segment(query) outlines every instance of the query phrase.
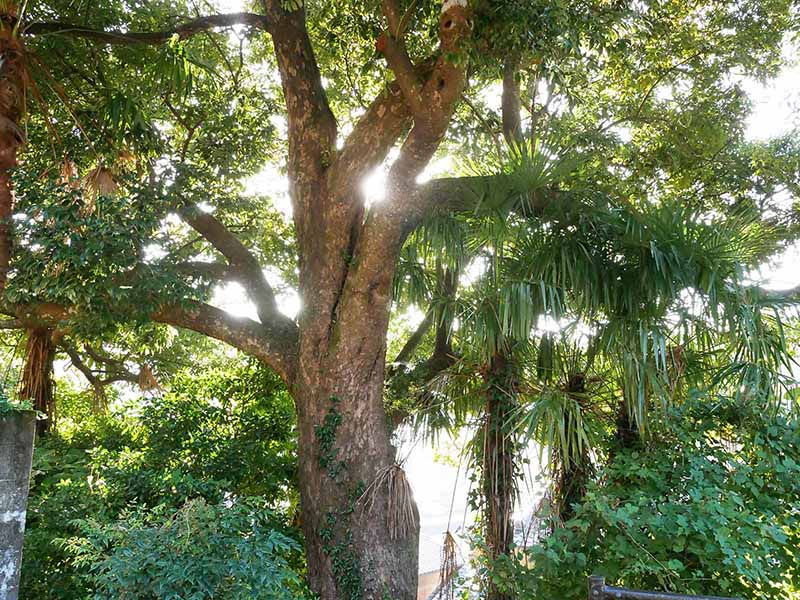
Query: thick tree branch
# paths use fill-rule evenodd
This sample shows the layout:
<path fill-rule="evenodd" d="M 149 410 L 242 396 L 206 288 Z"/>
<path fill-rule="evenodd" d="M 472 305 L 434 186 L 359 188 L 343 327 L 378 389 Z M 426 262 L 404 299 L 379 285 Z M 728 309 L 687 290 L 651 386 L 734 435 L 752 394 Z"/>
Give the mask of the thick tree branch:
<path fill-rule="evenodd" d="M 288 168 L 292 189 L 292 195 L 298 239 L 302 242 L 313 228 L 314 217 L 319 216 L 320 208 L 309 205 L 318 195 L 327 169 L 335 155 L 337 131 L 337 124 L 328 102 L 312 45 L 306 28 L 304 7 L 290 12 L 282 8 L 280 0 L 262 0 L 269 21 L 268 30 L 272 38 L 287 108 L 289 147 Z"/>
<path fill-rule="evenodd" d="M 107 372 L 103 373 L 105 376 L 101 378 L 100 374 L 96 372 L 84 361 L 75 347 L 62 341 L 59 345 L 62 350 L 69 356 L 71 365 L 81 372 L 94 391 L 96 404 L 94 410 L 102 410 L 107 404 L 105 388 L 110 385 L 117 382 L 123 381 L 134 384 L 139 384 L 139 376 L 130 372 L 122 366 L 118 368 L 112 373 Z M 86 350 L 90 350 L 87 346 Z"/>
<path fill-rule="evenodd" d="M 453 113 L 466 85 L 467 77 L 466 51 L 463 45 L 472 32 L 472 18 L 465 1 L 444 2 L 440 23 L 440 53 L 432 72 L 420 93 L 420 104 L 424 109 L 415 112 L 412 98 L 406 97 L 414 114 L 414 125 L 403 145 L 398 159 L 393 165 L 389 175 L 389 191 L 394 203 L 405 203 L 410 187 L 430 161 L 445 135 Z"/>
<path fill-rule="evenodd" d="M 409 219 L 407 225 L 413 228 L 427 215 L 433 212 L 475 212 L 514 205 L 523 212 L 540 215 L 556 202 L 566 202 L 570 199 L 567 194 L 552 189 L 525 189 L 525 181 L 511 175 L 499 174 L 495 175 L 444 178 L 435 179 L 417 187 L 415 203 L 417 210 Z"/>
<path fill-rule="evenodd" d="M 376 48 L 385 58 L 390 68 L 397 78 L 397 82 L 414 114 L 420 114 L 424 108 L 421 95 L 422 89 L 422 83 L 419 78 L 405 47 L 403 40 L 401 28 L 402 17 L 396 0 L 382 0 L 382 9 L 388 25 L 388 30 L 381 34 L 376 44 Z"/>
<path fill-rule="evenodd" d="M 75 348 L 67 344 L 62 343 L 61 348 L 68 356 L 72 365 L 81 372 L 94 389 L 100 391 L 102 388 L 102 383 L 89 366 L 83 361 Z"/>
<path fill-rule="evenodd" d="M 14 315 L 19 322 L 23 324 L 26 328 L 34 329 L 40 327 L 51 327 L 59 322 L 69 319 L 70 315 L 69 309 L 63 306 L 53 303 L 37 303 L 39 304 L 3 306 L 2 311 L 5 314 Z"/>
<path fill-rule="evenodd" d="M 290 385 L 293 381 L 297 356 L 298 331 L 296 325 L 286 317 L 275 319 L 262 324 L 250 319 L 236 317 L 218 308 L 196 301 L 187 301 L 179 305 L 165 305 L 149 315 L 154 321 L 192 330 L 217 339 L 257 358 L 271 367 Z M 78 316 L 75 309 L 50 303 L 19 305 L 12 307 L 3 307 L 3 311 L 15 315 L 19 321 L 29 328 L 56 326 L 72 317 Z"/>
<path fill-rule="evenodd" d="M 263 322 L 284 318 L 278 309 L 274 292 L 264 277 L 263 271 L 257 260 L 242 242 L 234 235 L 218 220 L 214 216 L 191 205 L 180 210 L 181 217 L 229 261 L 230 272 L 239 277 L 250 298 L 256 306 L 259 318 Z"/>
<path fill-rule="evenodd" d="M 339 189 L 360 185 L 362 178 L 375 168 L 381 164 L 398 139 L 411 124 L 411 113 L 397 82 L 393 82 L 377 96 L 366 112 L 357 122 L 342 148 L 330 173 L 331 189 Z M 360 203 L 360 198 L 352 200 Z"/>
<path fill-rule="evenodd" d="M 448 0 L 443 3 L 439 26 L 440 52 L 431 74 L 420 93 L 426 110 L 414 111 L 414 124 L 400 151 L 400 155 L 391 167 L 388 179 L 387 200 L 373 209 L 364 226 L 355 247 L 356 269 L 349 275 L 346 287 L 356 297 L 362 297 L 371 290 L 381 288 L 385 282 L 385 264 L 394 262 L 405 237 L 420 217 L 420 209 L 414 192 L 416 179 L 428 164 L 442 141 L 467 81 L 467 54 L 465 43 L 472 31 L 471 13 L 466 0 Z M 362 308 L 354 305 L 351 318 L 356 319 Z"/>
<path fill-rule="evenodd" d="M 174 264 L 174 269 L 180 274 L 190 277 L 195 277 L 214 281 L 237 280 L 236 274 L 233 270 L 230 265 L 219 262 L 191 261 L 185 262 Z"/>
<path fill-rule="evenodd" d="M 508 57 L 504 64 L 504 70 L 502 100 L 502 114 L 503 132 L 507 142 L 514 145 L 520 145 L 523 141 L 523 133 L 520 112 L 521 112 L 520 85 L 517 77 L 517 73 L 519 69 L 519 60 L 515 57 Z"/>
<path fill-rule="evenodd" d="M 90 345 L 85 345 L 84 350 L 89 357 L 96 363 L 101 364 L 105 364 L 113 369 L 120 370 L 126 369 L 124 359 L 119 359 L 108 356 L 94 349 Z"/>
<path fill-rule="evenodd" d="M 407 363 L 413 355 L 416 350 L 433 324 L 434 312 L 430 307 L 425 317 L 405 343 L 403 347 L 393 361 L 395 363 Z"/>
<path fill-rule="evenodd" d="M 401 31 L 402 15 L 397 0 L 381 0 L 382 9 L 388 25 L 388 30 L 391 36 L 396 39 L 401 39 Z"/>
<path fill-rule="evenodd" d="M 298 337 L 297 330 L 293 323 L 273 322 L 261 324 L 249 319 L 236 317 L 222 310 L 207 304 L 192 301 L 179 306 L 165 306 L 153 313 L 152 317 L 155 321 L 195 331 L 224 342 L 257 358 L 272 367 L 289 385 L 293 380 L 295 371 Z"/>
<path fill-rule="evenodd" d="M 347 185 L 360 184 L 362 178 L 382 163 L 401 135 L 409 129 L 413 122 L 411 111 L 397 81 L 392 81 L 373 101 L 366 112 L 358 121 L 345 142 L 330 173 L 332 189 L 340 189 Z M 436 61 L 436 57 L 431 57 L 417 66 L 417 77 L 423 80 L 430 76 Z"/>
<path fill-rule="evenodd" d="M 435 309 L 431 308 L 423 321 L 411 336 L 395 360 L 394 363 L 408 363 L 419 345 L 435 321 L 434 348 L 431 356 L 417 365 L 411 372 L 416 375 L 423 374 L 426 381 L 430 381 L 435 376 L 455 363 L 456 359 L 451 343 L 452 319 L 445 319 L 442 314 L 435 320 Z M 455 287 L 451 293 L 455 295 Z"/>
<path fill-rule="evenodd" d="M 165 30 L 148 32 L 103 31 L 63 22 L 35 22 L 24 26 L 25 35 L 49 35 L 54 34 L 85 39 L 98 43 L 110 45 L 158 45 L 166 42 L 176 35 L 181 39 L 186 39 L 196 34 L 218 28 L 231 27 L 237 25 L 245 25 L 264 30 L 268 29 L 268 20 L 266 16 L 243 12 L 237 13 L 212 15 L 193 19 Z"/>

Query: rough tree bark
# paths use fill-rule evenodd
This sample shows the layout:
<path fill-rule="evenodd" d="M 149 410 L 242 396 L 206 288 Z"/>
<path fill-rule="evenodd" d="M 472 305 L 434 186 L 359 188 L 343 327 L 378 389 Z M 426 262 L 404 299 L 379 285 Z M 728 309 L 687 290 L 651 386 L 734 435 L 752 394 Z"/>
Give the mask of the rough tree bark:
<path fill-rule="evenodd" d="M 239 279 L 258 308 L 259 320 L 237 319 L 207 304 L 192 302 L 162 306 L 151 315 L 154 320 L 194 330 L 227 342 L 273 367 L 285 380 L 296 402 L 299 433 L 300 490 L 310 586 L 322 599 L 413 600 L 417 593 L 418 524 L 399 540 L 390 536 L 388 489 L 374 488 L 368 510 L 359 499 L 362 492 L 395 464 L 395 452 L 383 400 L 386 342 L 394 271 L 404 239 L 440 198 L 415 183 L 439 146 L 466 84 L 466 54 L 462 44 L 471 35 L 472 21 L 466 0 L 444 0 L 439 27 L 440 48 L 435 56 L 414 64 L 405 49 L 399 7 L 394 0 L 381 1 L 388 28 L 376 43 L 397 80 L 375 99 L 341 147 L 337 148 L 338 127 L 327 99 L 306 26 L 304 9 L 287 10 L 279 0 L 263 0 L 264 15 L 241 14 L 193 20 L 170 30 L 183 36 L 238 21 L 266 31 L 271 36 L 286 101 L 289 149 L 287 163 L 299 257 L 299 292 L 304 305 L 296 323 L 279 313 L 274 296 L 257 262 L 239 240 L 214 218 L 187 207 L 180 216 L 228 260 L 227 270 Z M 162 44 L 167 33 L 101 32 L 57 23 L 30 25 L 25 31 L 77 36 L 101 44 Z M 405 132 L 398 159 L 391 166 L 386 201 L 366 211 L 360 181 L 383 161 Z M 40 305 L 16 308 L 14 315 L 25 323 L 64 319 L 69 308 Z M 449 194 L 441 185 L 436 194 Z M 459 192 L 458 182 L 450 190 Z"/>
<path fill-rule="evenodd" d="M 404 539 L 391 539 L 388 530 L 388 489 L 379 490 L 369 513 L 358 502 L 359 494 L 396 461 L 383 401 L 385 357 L 393 274 L 402 243 L 420 215 L 416 202 L 416 176 L 424 169 L 441 142 L 465 82 L 465 66 L 454 66 L 447 54 L 456 51 L 472 26 L 462 2 L 446 2 L 440 23 L 441 53 L 424 82 L 403 48 L 401 33 L 390 25 L 397 20 L 397 7 L 387 0 L 383 7 L 390 29 L 377 43 L 397 77 L 397 86 L 375 102 L 335 160 L 336 125 L 329 110 L 300 11 L 285 15 L 267 2 L 269 20 L 286 24 L 272 32 L 289 112 L 289 171 L 300 254 L 300 290 L 306 304 L 299 320 L 299 345 L 297 373 L 291 388 L 297 404 L 300 435 L 300 486 L 311 587 L 324 599 L 357 598 L 409 600 L 417 596 L 418 526 Z M 390 171 L 387 200 L 366 215 L 359 185 L 363 175 L 380 162 L 408 124 L 412 127 Z"/>

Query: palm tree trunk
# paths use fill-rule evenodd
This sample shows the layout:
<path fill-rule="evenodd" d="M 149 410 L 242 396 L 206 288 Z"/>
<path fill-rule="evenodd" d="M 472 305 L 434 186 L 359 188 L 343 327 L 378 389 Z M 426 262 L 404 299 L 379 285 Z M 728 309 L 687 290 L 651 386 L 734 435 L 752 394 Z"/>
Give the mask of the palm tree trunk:
<path fill-rule="evenodd" d="M 585 494 L 592 472 L 592 467 L 588 449 L 585 444 L 577 455 L 562 456 L 556 496 L 556 505 L 559 517 L 564 523 L 575 516 L 575 505 L 581 502 Z M 582 401 L 586 392 L 586 382 L 584 373 L 576 373 L 569 376 L 566 393 L 578 401 Z M 573 439 L 575 432 L 569 430 L 575 425 L 569 418 L 565 418 L 564 423 L 566 439 Z"/>
<path fill-rule="evenodd" d="M 513 514 L 518 472 L 517 459 L 518 447 L 509 426 L 516 404 L 516 380 L 512 360 L 505 354 L 500 353 L 491 358 L 484 375 L 486 400 L 483 427 L 480 433 L 482 437 L 481 499 L 483 511 L 484 533 L 490 563 L 512 552 L 514 528 Z M 510 596 L 489 582 L 486 592 L 486 600 L 510 600 Z"/>
<path fill-rule="evenodd" d="M 21 399 L 30 400 L 36 410 L 46 415 L 47 420 L 38 420 L 36 425 L 37 435 L 45 435 L 52 429 L 55 416 L 55 402 L 53 380 L 53 364 L 55 356 L 55 348 L 52 329 L 29 329 L 26 349 L 25 362 L 21 379 L 19 395 Z"/>
<path fill-rule="evenodd" d="M 614 438 L 619 448 L 624 449 L 632 447 L 639 440 L 639 429 L 635 418 L 633 418 L 628 408 L 628 405 L 623 394 L 620 400 L 616 421 L 616 429 Z"/>

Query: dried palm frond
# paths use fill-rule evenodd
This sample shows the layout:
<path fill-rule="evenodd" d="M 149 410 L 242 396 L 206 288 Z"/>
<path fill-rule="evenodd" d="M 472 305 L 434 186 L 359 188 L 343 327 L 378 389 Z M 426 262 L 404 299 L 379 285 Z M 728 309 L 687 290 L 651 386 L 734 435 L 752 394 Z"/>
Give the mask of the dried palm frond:
<path fill-rule="evenodd" d="M 445 533 L 441 555 L 440 574 L 440 578 L 435 597 L 442 600 L 454 600 L 456 591 L 455 586 L 455 577 L 459 569 L 457 557 L 457 547 L 455 539 L 449 530 Z"/>
<path fill-rule="evenodd" d="M 84 186 L 89 194 L 95 196 L 107 196 L 114 195 L 117 191 L 119 186 L 111 169 L 101 165 L 97 165 L 84 179 Z"/>
<path fill-rule="evenodd" d="M 131 150 L 124 148 L 118 151 L 114 166 L 117 173 L 125 173 L 138 172 L 140 169 L 140 162 L 138 157 Z"/>
<path fill-rule="evenodd" d="M 48 419 L 38 421 L 37 426 L 38 433 L 45 433 L 52 425 L 55 415 L 55 404 L 53 390 L 53 363 L 55 355 L 55 348 L 52 329 L 34 329 L 29 331 L 23 371 L 19 386 L 19 396 L 21 400 L 29 400 L 37 411 L 46 415 Z"/>
<path fill-rule="evenodd" d="M 17 17 L 19 4 L 18 0 L 0 0 L 0 14 L 9 17 Z"/>
<path fill-rule="evenodd" d="M 418 516 L 413 498 L 413 492 L 404 471 L 400 465 L 395 464 L 380 471 L 372 482 L 366 489 L 358 501 L 366 512 L 371 511 L 384 488 L 387 495 L 387 527 L 391 540 L 405 538 L 416 529 L 418 522 Z"/>
<path fill-rule="evenodd" d="M 124 163 L 130 164 L 136 162 L 136 157 L 134 153 L 127 149 L 122 149 L 118 154 L 118 158 L 119 162 Z"/>
<path fill-rule="evenodd" d="M 161 390 L 160 385 L 149 366 L 147 364 L 143 364 L 140 369 L 138 380 L 138 387 L 143 391 Z"/>
<path fill-rule="evenodd" d="M 59 175 L 57 182 L 60 184 L 75 189 L 80 188 L 80 179 L 76 164 L 70 158 L 65 158 L 62 164 Z"/>

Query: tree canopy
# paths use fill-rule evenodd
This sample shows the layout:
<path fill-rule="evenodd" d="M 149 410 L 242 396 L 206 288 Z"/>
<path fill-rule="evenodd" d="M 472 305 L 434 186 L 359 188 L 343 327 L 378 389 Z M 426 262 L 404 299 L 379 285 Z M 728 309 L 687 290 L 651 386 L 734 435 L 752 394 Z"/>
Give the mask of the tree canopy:
<path fill-rule="evenodd" d="M 396 536 L 398 489 L 404 489 L 392 440 L 394 428 L 412 415 L 432 428 L 484 419 L 483 445 L 514 478 L 514 445 L 504 446 L 513 420 L 515 444 L 532 436 L 555 452 L 563 486 L 588 494 L 589 460 L 588 413 L 621 418 L 616 434 L 647 435 L 648 415 L 702 390 L 780 411 L 793 401 L 792 361 L 784 323 L 798 290 L 763 291 L 751 274 L 796 242 L 800 149 L 795 135 L 755 141 L 744 127 L 752 105 L 743 84 L 778 76 L 796 42 L 798 7 L 792 0 L 736 1 L 387 0 L 360 2 L 265 0 L 226 14 L 210 3 L 41 0 L 30 4 L 8 1 L 0 5 L 0 291 L 6 327 L 27 332 L 20 394 L 52 417 L 59 415 L 51 387 L 54 360 L 65 355 L 88 381 L 101 411 L 110 385 L 124 380 L 154 391 L 210 351 L 210 337 L 248 355 L 277 375 L 296 405 L 298 486 L 309 586 L 321 598 L 416 598 L 418 525 L 412 500 L 403 513 L 413 522 Z M 220 308 L 220 289 L 239 290 L 250 315 L 238 317 Z M 208 521 L 211 503 L 169 513 Z M 416 332 L 402 325 L 409 311 L 425 315 Z M 133 516 L 130 524 L 147 537 L 150 516 Z M 562 518 L 572 517 L 575 494 L 561 499 Z M 484 456 L 479 470 L 495 482 Z M 508 543 L 489 542 L 507 557 Z M 490 598 L 507 593 L 492 583 Z M 244 506 L 233 529 L 248 519 Z"/>

